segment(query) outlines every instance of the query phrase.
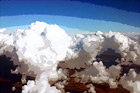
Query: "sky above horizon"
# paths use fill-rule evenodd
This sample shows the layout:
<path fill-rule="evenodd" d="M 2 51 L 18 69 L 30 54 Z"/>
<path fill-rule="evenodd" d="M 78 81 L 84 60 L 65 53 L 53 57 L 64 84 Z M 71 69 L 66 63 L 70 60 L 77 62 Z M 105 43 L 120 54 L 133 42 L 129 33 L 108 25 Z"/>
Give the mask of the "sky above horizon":
<path fill-rule="evenodd" d="M 23 28 L 27 28 L 30 24 L 36 21 L 41 21 L 45 22 L 49 24 L 57 24 L 57 25 L 65 27 L 66 29 L 69 28 L 78 29 L 82 31 L 87 31 L 94 32 L 98 30 L 100 30 L 104 32 L 106 32 L 110 30 L 117 32 L 140 32 L 140 1 L 138 0 L 129 0 L 125 1 L 121 0 L 113 0 L 115 1 L 108 0 L 104 1 L 98 0 L 99 1 L 93 0 L 45 0 L 47 1 L 41 0 L 27 0 L 29 1 L 23 0 L 19 0 L 21 1 L 15 0 L 1 0 L 0 3 L 0 28 L 6 28 L 10 30 L 11 29 L 13 30 L 18 28 L 19 27 Z"/>

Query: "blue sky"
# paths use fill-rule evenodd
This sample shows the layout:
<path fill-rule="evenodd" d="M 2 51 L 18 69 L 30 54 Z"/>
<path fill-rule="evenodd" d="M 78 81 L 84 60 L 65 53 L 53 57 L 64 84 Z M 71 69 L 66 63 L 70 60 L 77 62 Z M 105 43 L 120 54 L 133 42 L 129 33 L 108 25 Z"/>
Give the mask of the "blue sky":
<path fill-rule="evenodd" d="M 41 1 L 34 0 L 22 1 L 24 0 L 17 1 L 19 0 L 3 0 L 1 1 L 0 2 L 0 28 L 6 28 L 10 29 L 13 27 L 12 29 L 16 29 L 19 25 L 22 28 L 27 28 L 27 25 L 31 24 L 33 22 L 38 21 L 42 21 L 46 22 L 50 24 L 57 24 L 66 28 L 71 28 L 78 29 L 82 31 L 91 31 L 91 32 L 99 30 L 106 32 L 109 30 L 123 32 L 139 32 L 140 30 L 140 4 L 137 0 L 133 0 L 136 2 L 132 2 L 132 0 L 128 0 L 127 2 L 123 2 L 120 0 L 112 2 L 111 0 L 107 0 L 107 2 L 103 2 L 100 0 L 96 1 L 90 0 L 51 0 L 45 0 L 47 1 L 39 0 Z"/>

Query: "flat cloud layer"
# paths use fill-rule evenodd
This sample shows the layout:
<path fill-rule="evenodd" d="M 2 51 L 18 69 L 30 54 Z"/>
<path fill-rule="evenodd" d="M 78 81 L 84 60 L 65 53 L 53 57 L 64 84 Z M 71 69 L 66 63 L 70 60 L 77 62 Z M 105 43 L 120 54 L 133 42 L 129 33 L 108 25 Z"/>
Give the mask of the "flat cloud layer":
<path fill-rule="evenodd" d="M 127 37 L 118 32 L 113 32 L 111 31 L 107 33 L 103 33 L 100 31 L 96 32 L 95 34 L 87 35 L 78 34 L 74 36 L 69 36 L 63 29 L 56 25 L 50 25 L 46 23 L 37 21 L 37 22 L 31 24 L 28 29 L 24 30 L 25 29 L 18 29 L 14 32 L 9 32 L 4 29 L 0 29 L 0 54 L 11 58 L 15 65 L 19 65 L 13 73 L 20 73 L 24 75 L 22 79 L 23 82 L 26 76 L 30 76 L 35 77 L 35 80 L 29 80 L 24 82 L 28 83 L 22 87 L 22 93 L 59 93 L 64 91 L 64 87 L 66 83 L 65 81 L 70 77 L 66 73 L 65 69 L 84 69 L 80 72 L 76 71 L 76 73 L 72 76 L 81 78 L 81 83 L 85 84 L 90 81 L 90 82 L 100 84 L 104 83 L 108 83 L 111 88 L 117 88 L 119 84 L 124 88 L 128 90 L 132 93 L 139 93 L 140 91 L 139 86 L 140 88 L 140 76 L 139 71 L 136 67 L 140 67 L 140 38 L 131 38 Z M 90 86 L 88 92 L 92 92 L 95 93 L 95 86 Z M 131 67 L 127 69 L 128 72 L 123 71 L 127 65 Z M 63 80 L 63 83 L 61 82 L 56 82 L 59 80 Z M 107 59 L 104 58 L 110 57 L 111 61 Z M 49 82 L 53 82 L 54 86 Z"/>

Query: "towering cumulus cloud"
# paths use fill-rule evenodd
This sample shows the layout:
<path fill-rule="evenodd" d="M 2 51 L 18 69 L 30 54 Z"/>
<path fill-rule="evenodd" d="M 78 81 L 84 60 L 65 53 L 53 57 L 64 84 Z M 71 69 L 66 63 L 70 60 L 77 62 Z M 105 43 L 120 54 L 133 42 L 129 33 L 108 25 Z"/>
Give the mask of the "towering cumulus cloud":
<path fill-rule="evenodd" d="M 22 76 L 21 80 L 23 85 L 22 90 L 23 93 L 59 93 L 76 91 L 83 92 L 90 92 L 94 93 L 98 92 L 102 90 L 99 86 L 104 87 L 102 86 L 108 85 L 108 89 L 111 91 L 115 90 L 125 91 L 133 93 L 139 93 L 140 91 L 140 51 L 139 38 L 136 39 L 127 37 L 117 32 L 113 32 L 111 31 L 107 33 L 103 33 L 99 31 L 94 34 L 90 35 L 86 35 L 78 34 L 74 36 L 70 36 L 62 29 L 56 25 L 50 25 L 46 23 L 42 22 L 35 22 L 30 25 L 28 29 L 18 29 L 13 32 L 6 31 L 6 29 L 0 29 L 0 55 L 5 55 L 6 57 L 10 57 L 17 69 L 10 71 L 16 74 L 20 73 Z M 26 80 L 29 76 L 35 79 Z M 82 88 L 76 88 L 80 86 Z"/>

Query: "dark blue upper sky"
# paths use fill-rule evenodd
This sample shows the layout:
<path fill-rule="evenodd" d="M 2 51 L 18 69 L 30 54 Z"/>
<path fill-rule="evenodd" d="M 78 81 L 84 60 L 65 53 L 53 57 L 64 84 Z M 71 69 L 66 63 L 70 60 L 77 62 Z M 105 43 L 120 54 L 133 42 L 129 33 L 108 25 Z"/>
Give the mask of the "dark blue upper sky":
<path fill-rule="evenodd" d="M 139 12 L 140 14 L 140 0 L 70 0 L 73 1 L 79 1 L 85 3 L 90 3 L 104 6 L 115 8 L 124 10 L 134 12 Z"/>
<path fill-rule="evenodd" d="M 139 12 L 140 14 L 140 0 L 0 0 L 1 1 L 10 1 L 10 3 L 13 2 L 14 3 L 18 1 L 19 2 L 23 1 L 21 2 L 28 2 L 26 1 L 31 2 L 40 1 L 40 2 L 44 1 L 42 2 L 58 1 L 78 1 L 84 3 L 88 3 L 95 4 L 103 6 L 115 8 L 124 10 L 134 12 Z"/>

